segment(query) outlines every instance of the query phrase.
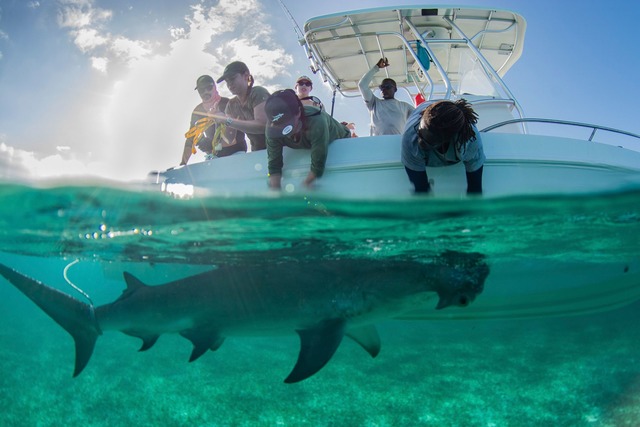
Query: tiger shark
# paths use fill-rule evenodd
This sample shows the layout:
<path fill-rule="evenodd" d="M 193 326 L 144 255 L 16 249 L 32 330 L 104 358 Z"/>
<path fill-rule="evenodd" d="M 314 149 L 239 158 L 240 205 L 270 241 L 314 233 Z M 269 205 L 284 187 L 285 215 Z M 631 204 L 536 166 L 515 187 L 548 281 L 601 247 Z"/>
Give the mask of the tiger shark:
<path fill-rule="evenodd" d="M 92 355 L 97 338 L 105 331 L 116 330 L 143 340 L 139 351 L 149 350 L 163 333 L 178 333 L 192 342 L 193 348 L 189 361 L 193 362 L 209 350 L 216 351 L 227 337 L 246 336 L 272 336 L 297 333 L 301 342 L 297 362 L 284 382 L 295 383 L 308 378 L 322 369 L 331 358 L 345 336 L 355 341 L 373 357 L 378 355 L 381 344 L 374 322 L 393 318 L 436 301 L 435 310 L 451 306 L 467 307 L 482 291 L 490 269 L 481 254 L 449 251 L 426 260 L 386 260 L 350 259 L 277 262 L 243 266 L 224 265 L 210 271 L 159 285 L 146 285 L 128 272 L 123 273 L 126 286 L 121 296 L 112 303 L 94 307 L 1 264 L 0 273 L 71 335 L 75 343 L 75 377 L 83 371 Z"/>

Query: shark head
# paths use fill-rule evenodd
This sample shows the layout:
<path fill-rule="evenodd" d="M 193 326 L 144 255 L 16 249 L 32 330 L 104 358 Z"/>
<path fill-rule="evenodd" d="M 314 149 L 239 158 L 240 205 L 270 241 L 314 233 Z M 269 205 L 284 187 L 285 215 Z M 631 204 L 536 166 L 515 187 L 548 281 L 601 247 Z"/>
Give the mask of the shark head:
<path fill-rule="evenodd" d="M 484 255 L 475 253 L 467 253 L 448 251 L 440 255 L 437 260 L 446 273 L 440 276 L 441 278 L 433 287 L 439 298 L 436 309 L 442 309 L 451 306 L 465 307 L 472 303 L 475 299 L 484 289 L 484 283 L 489 273 L 489 268 L 485 261 Z"/>

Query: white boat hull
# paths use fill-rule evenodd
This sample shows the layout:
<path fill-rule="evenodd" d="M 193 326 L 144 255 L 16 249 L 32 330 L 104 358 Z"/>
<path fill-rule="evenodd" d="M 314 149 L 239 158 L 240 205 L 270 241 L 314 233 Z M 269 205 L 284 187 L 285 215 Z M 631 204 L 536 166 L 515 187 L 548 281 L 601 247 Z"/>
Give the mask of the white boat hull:
<path fill-rule="evenodd" d="M 301 185 L 309 170 L 309 150 L 284 149 L 283 191 L 275 191 L 268 188 L 268 168 L 266 151 L 235 155 L 176 168 L 160 173 L 154 178 L 164 191 L 175 196 L 270 197 L 280 194 L 296 194 L 345 199 L 400 199 L 413 197 L 412 188 L 400 160 L 400 135 L 336 140 L 331 144 L 324 174 L 311 189 Z M 498 133 L 484 133 L 483 138 L 486 157 L 483 179 L 483 197 L 503 197 L 527 195 L 575 194 L 619 191 L 640 187 L 640 153 L 611 145 L 559 137 Z M 466 180 L 463 164 L 428 169 L 428 175 L 432 183 L 433 197 L 458 198 L 466 196 Z"/>

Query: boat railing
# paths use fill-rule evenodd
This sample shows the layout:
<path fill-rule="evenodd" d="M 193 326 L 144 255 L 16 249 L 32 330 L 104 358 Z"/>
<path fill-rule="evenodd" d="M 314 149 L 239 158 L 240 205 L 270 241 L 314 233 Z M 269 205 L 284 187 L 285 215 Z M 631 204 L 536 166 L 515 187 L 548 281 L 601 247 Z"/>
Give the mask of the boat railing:
<path fill-rule="evenodd" d="M 590 142 L 599 142 L 594 140 L 598 131 L 607 132 L 618 135 L 623 135 L 632 138 L 635 143 L 640 143 L 640 135 L 630 132 L 614 128 L 587 123 L 555 119 L 535 118 L 517 118 L 508 120 L 493 124 L 482 129 L 481 132 L 489 132 L 509 125 L 518 124 L 524 125 L 528 123 L 533 123 L 566 126 L 576 128 L 581 128 L 590 129 L 590 134 L 588 138 L 585 139 Z"/>

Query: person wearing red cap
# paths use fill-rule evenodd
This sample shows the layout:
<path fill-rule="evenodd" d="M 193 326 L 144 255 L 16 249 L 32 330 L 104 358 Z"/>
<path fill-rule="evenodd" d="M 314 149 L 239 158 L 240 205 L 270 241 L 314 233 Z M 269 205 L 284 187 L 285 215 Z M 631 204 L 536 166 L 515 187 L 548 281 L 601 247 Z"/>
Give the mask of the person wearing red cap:
<path fill-rule="evenodd" d="M 231 134 L 231 145 L 223 144 L 217 141 L 214 143 L 213 139 L 216 132 L 217 125 L 206 127 L 202 132 L 195 145 L 194 143 L 195 133 L 191 134 L 191 130 L 196 128 L 199 120 L 204 119 L 207 115 L 223 112 L 229 100 L 227 97 L 221 97 L 217 90 L 216 86 L 212 77 L 208 75 L 202 75 L 197 80 L 195 90 L 197 90 L 202 102 L 195 107 L 191 115 L 189 136 L 186 139 L 180 165 L 186 165 L 192 154 L 195 154 L 196 147 L 205 153 L 208 158 L 227 156 L 239 151 L 247 151 L 246 142 L 244 136 L 241 132 L 236 132 L 235 137 Z"/>
<path fill-rule="evenodd" d="M 303 106 L 301 102 L 294 91 L 290 89 L 275 92 L 265 102 L 265 110 L 267 117 L 267 124 L 265 129 L 268 159 L 269 184 L 271 188 L 279 189 L 281 185 L 283 162 L 283 147 L 287 146 L 295 149 L 304 148 L 311 150 L 311 161 L 310 170 L 304 181 L 304 185 L 309 186 L 324 173 L 329 144 L 337 139 L 352 137 L 349 129 L 328 115 L 325 111 L 313 106 Z"/>

